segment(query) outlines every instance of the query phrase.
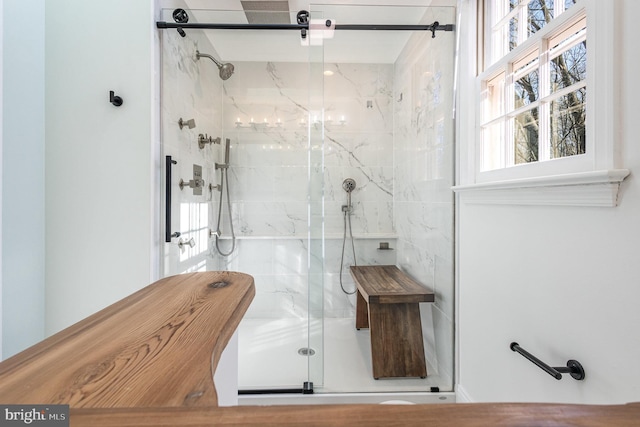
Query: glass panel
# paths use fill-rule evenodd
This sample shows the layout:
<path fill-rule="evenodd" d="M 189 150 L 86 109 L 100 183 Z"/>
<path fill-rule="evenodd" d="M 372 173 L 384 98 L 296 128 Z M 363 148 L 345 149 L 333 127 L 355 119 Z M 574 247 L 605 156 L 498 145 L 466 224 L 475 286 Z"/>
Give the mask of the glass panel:
<path fill-rule="evenodd" d="M 537 32 L 553 19 L 553 0 L 531 0 L 528 6 L 528 34 L 531 35 Z"/>
<path fill-rule="evenodd" d="M 538 107 L 521 113 L 513 118 L 514 124 L 514 163 L 518 164 L 534 162 L 538 160 L 538 142 L 539 130 Z"/>
<path fill-rule="evenodd" d="M 551 158 L 558 158 L 576 155 L 585 153 L 586 145 L 586 87 L 579 90 L 560 97 L 551 103 L 551 115 L 550 122 L 551 134 L 550 153 Z"/>
<path fill-rule="evenodd" d="M 325 220 L 325 377 L 322 392 L 402 392 L 428 390 L 436 386 L 443 390 L 452 390 L 453 358 L 453 298 L 443 297 L 427 309 L 434 321 L 423 326 L 424 347 L 430 369 L 426 379 L 387 378 L 377 381 L 372 378 L 370 331 L 354 329 L 355 295 L 346 295 L 355 289 L 349 270 L 350 265 L 396 264 L 427 287 L 433 286 L 445 295 L 453 295 L 453 199 L 450 187 L 453 183 L 453 134 L 452 105 L 454 33 L 438 32 L 434 39 L 430 32 L 386 31 L 336 31 L 333 39 L 325 40 L 324 118 Z M 338 24 L 392 23 L 423 24 L 453 22 L 455 15 L 453 8 L 395 7 L 336 5 L 320 5 L 326 18 L 335 16 Z M 430 224 L 444 231 L 437 236 L 426 234 L 420 218 L 427 211 L 436 216 Z M 346 216 L 343 208 L 349 201 L 342 184 L 346 178 L 353 178 L 357 185 L 351 193 L 352 212 Z M 376 250 L 379 241 L 388 242 L 395 250 Z M 351 244 L 350 229 L 354 236 L 355 261 Z M 434 263 L 423 263 L 422 259 L 433 259 Z"/>
<path fill-rule="evenodd" d="M 552 59 L 550 64 L 551 68 L 550 83 L 552 93 L 577 83 L 586 79 L 586 72 L 587 68 L 586 63 L 587 58 L 586 47 L 586 41 L 583 41 L 570 48 L 558 56 Z"/>
<path fill-rule="evenodd" d="M 496 24 L 517 7 L 521 0 L 493 0 L 491 5 L 492 15 L 492 20 L 491 25 L 493 26 Z"/>
<path fill-rule="evenodd" d="M 514 16 L 509 22 L 509 38 L 508 36 L 509 44 L 509 51 L 515 49 L 518 45 L 519 36 L 518 33 L 518 17 Z"/>
<path fill-rule="evenodd" d="M 162 30 L 162 150 L 175 159 L 173 194 L 179 199 L 173 210 L 175 231 L 191 232 L 196 245 L 181 252 L 175 240 L 164 246 L 165 273 L 172 274 L 198 269 L 243 271 L 255 277 L 256 295 L 239 328 L 239 388 L 248 391 L 300 388 L 304 382 L 313 382 L 315 392 L 420 392 L 437 386 L 441 391 L 453 391 L 454 365 L 453 327 L 454 311 L 453 226 L 454 199 L 450 188 L 454 184 L 453 95 L 455 32 L 438 32 L 436 39 L 427 31 L 336 31 L 333 39 L 303 47 L 299 31 L 217 30 L 185 30 L 185 38 L 174 30 Z M 341 184 L 348 177 L 356 180 L 350 219 L 355 239 L 356 259 L 345 255 L 344 288 L 352 291 L 349 264 L 398 264 L 398 258 L 413 260 L 402 265 L 405 271 L 446 296 L 428 307 L 434 322 L 423 327 L 428 378 L 373 380 L 371 373 L 371 352 L 368 332 L 354 329 L 355 297 L 340 290 L 340 253 L 345 219 L 342 208 L 347 199 Z M 455 8 L 318 5 L 312 12 L 312 20 L 327 17 L 346 24 L 411 24 L 454 23 Z M 190 22 L 243 23 L 278 19 L 279 13 L 260 14 L 241 11 L 189 10 Z M 193 164 L 202 164 L 206 186 L 201 197 L 178 187 L 179 178 L 188 178 Z M 435 237 L 425 234 L 417 217 L 431 208 L 438 228 L 446 231 Z M 213 60 L 195 57 L 196 50 L 234 66 L 234 75 L 223 81 Z M 222 143 L 198 148 L 198 133 L 221 138 Z M 217 164 L 225 162 L 225 139 L 230 139 L 230 157 L 224 182 Z M 370 242 L 384 238 L 395 251 L 371 251 Z M 195 128 L 178 128 L 178 118 L 195 119 Z M 162 20 L 173 22 L 171 9 L 162 10 Z M 287 13 L 286 22 L 296 22 L 296 12 Z M 219 238 L 210 237 L 209 229 L 222 231 Z M 396 218 L 403 223 L 398 233 L 395 228 Z M 433 264 L 414 261 L 432 258 Z M 419 194 L 406 189 L 425 188 Z"/>
<path fill-rule="evenodd" d="M 496 28 L 492 33 L 491 59 L 491 63 L 492 63 L 498 60 L 508 52 L 508 40 L 509 29 L 506 24 Z"/>
<path fill-rule="evenodd" d="M 485 90 L 483 96 L 484 107 L 483 122 L 488 122 L 496 118 L 505 113 L 504 98 L 505 74 L 502 73 L 486 82 Z"/>
<path fill-rule="evenodd" d="M 539 72 L 537 68 L 535 70 L 520 78 L 514 82 L 514 86 L 515 96 L 514 105 L 516 109 L 525 105 L 531 104 L 539 99 Z"/>
<path fill-rule="evenodd" d="M 308 244 L 309 250 L 308 269 L 308 348 L 314 350 L 315 354 L 310 353 L 307 357 L 308 369 L 308 382 L 313 384 L 316 389 L 324 385 L 324 362 L 325 358 L 324 345 L 324 197 L 324 137 L 323 126 L 316 124 L 324 121 L 324 44 L 315 45 L 311 43 L 309 47 L 309 87 L 308 91 L 309 121 L 308 129 L 309 133 L 308 155 L 309 159 L 308 181 L 309 193 L 309 237 Z M 324 16 L 322 12 L 312 11 L 309 19 L 316 20 L 321 20 Z"/>
<path fill-rule="evenodd" d="M 484 171 L 492 170 L 504 167 L 503 156 L 504 125 L 504 121 L 500 121 L 482 129 L 482 146 L 481 150 L 482 154 L 481 165 L 481 170 Z"/>

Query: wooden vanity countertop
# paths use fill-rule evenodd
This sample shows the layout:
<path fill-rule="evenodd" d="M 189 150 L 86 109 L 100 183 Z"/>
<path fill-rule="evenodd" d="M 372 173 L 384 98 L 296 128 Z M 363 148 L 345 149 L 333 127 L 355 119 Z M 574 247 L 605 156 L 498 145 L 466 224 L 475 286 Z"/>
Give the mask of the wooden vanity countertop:
<path fill-rule="evenodd" d="M 0 404 L 68 404 L 72 408 L 177 407 L 217 407 L 217 398 L 213 376 L 221 354 L 235 331 L 255 294 L 254 278 L 246 274 L 234 272 L 201 272 L 178 275 L 162 279 L 0 363 Z"/>
<path fill-rule="evenodd" d="M 451 427 L 530 427 L 534 426 L 557 427 L 637 427 L 640 421 L 640 403 L 621 405 L 592 405 L 525 403 L 469 403 L 459 404 L 444 404 L 396 405 L 297 405 L 275 406 L 247 406 L 208 408 L 104 409 L 71 409 L 70 426 L 113 427 L 152 426 L 157 427 L 249 426 L 271 427 L 294 426 L 317 427 L 371 427 L 375 426 L 394 427 Z"/>

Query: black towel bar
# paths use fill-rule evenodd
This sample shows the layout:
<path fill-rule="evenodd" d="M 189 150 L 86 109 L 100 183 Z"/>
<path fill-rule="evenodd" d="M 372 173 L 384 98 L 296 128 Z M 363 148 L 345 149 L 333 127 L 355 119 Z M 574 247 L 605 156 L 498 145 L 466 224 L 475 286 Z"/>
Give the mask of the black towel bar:
<path fill-rule="evenodd" d="M 562 374 L 567 373 L 571 375 L 571 377 L 577 380 L 584 380 L 585 376 L 585 371 L 581 364 L 575 360 L 568 360 L 566 367 L 552 367 L 542 361 L 525 350 L 516 342 L 512 342 L 510 345 L 510 349 L 515 352 L 519 353 L 527 359 L 558 380 L 562 380 Z"/>

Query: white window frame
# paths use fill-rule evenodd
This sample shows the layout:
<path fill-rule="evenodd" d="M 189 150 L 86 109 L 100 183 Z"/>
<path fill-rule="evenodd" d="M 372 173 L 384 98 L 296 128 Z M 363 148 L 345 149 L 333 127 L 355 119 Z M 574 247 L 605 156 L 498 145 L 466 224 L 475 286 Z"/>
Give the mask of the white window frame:
<path fill-rule="evenodd" d="M 616 59 L 617 25 L 616 14 L 617 2 L 592 0 L 581 0 L 558 16 L 533 36 L 505 55 L 504 60 L 511 62 L 524 52 L 535 49 L 539 40 L 557 32 L 568 22 L 572 22 L 583 13 L 587 17 L 587 70 L 586 85 L 588 89 L 586 100 L 587 117 L 586 130 L 587 146 L 585 154 L 543 161 L 521 164 L 493 170 L 481 171 L 480 162 L 483 154 L 481 150 L 481 106 L 482 82 L 504 69 L 504 62 L 490 65 L 475 77 L 475 102 L 473 107 L 467 107 L 469 114 L 475 114 L 475 130 L 472 137 L 460 141 L 460 167 L 469 169 L 459 174 L 459 185 L 453 189 L 461 193 L 474 192 L 472 196 L 467 196 L 464 200 L 485 203 L 567 205 L 578 206 L 617 206 L 619 184 L 630 172 L 622 167 L 620 143 L 617 139 L 618 109 L 616 98 L 619 68 Z M 478 8 L 477 26 L 483 23 L 482 8 Z M 481 59 L 489 60 L 479 53 L 477 62 L 482 63 Z"/>

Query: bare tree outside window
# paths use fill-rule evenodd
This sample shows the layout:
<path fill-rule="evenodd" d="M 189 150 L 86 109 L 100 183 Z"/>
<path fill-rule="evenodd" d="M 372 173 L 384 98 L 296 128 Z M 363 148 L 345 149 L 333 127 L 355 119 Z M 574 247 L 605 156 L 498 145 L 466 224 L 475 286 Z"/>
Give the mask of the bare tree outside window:
<path fill-rule="evenodd" d="M 583 154 L 586 150 L 586 89 L 583 85 L 578 89 L 554 98 L 549 104 L 549 127 L 549 141 L 550 159 Z M 586 79 L 586 41 L 582 41 L 552 58 L 550 62 L 550 87 L 548 93 L 553 94 Z M 539 161 L 540 109 L 536 107 L 517 114 L 514 118 L 514 160 L 516 164 Z M 540 72 L 536 69 L 514 81 L 515 109 L 531 104 L 540 98 Z M 528 3 L 528 33 L 533 35 L 553 19 L 554 0 L 534 0 Z M 514 50 L 517 37 L 517 25 L 510 25 L 510 48 Z M 567 8 L 576 0 L 564 0 Z"/>
<path fill-rule="evenodd" d="M 551 102 L 550 122 L 551 134 L 551 159 L 586 153 L 586 88 L 583 87 L 560 97 Z M 551 61 L 551 91 L 555 92 L 586 79 L 586 40 L 568 50 Z"/>

